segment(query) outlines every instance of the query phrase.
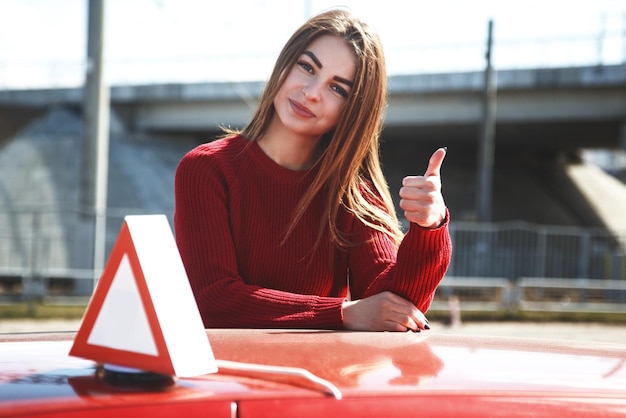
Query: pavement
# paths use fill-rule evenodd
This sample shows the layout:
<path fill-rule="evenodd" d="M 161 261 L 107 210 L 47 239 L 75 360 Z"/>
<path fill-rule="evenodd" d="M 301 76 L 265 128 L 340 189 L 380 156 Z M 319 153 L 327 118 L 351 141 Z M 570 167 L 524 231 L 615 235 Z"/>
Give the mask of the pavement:
<path fill-rule="evenodd" d="M 626 350 L 626 325 L 620 324 L 586 323 L 536 322 L 477 322 L 475 323 L 466 323 L 453 327 L 448 327 L 442 324 L 430 330 L 437 333 L 445 334 L 480 335 L 487 336 L 510 337 L 556 340 L 607 343 L 623 345 Z"/>
<path fill-rule="evenodd" d="M 626 348 L 626 325 L 620 324 L 583 323 L 537 322 L 471 322 L 448 327 L 442 323 L 431 323 L 431 330 L 426 332 L 433 334 L 447 334 L 529 338 L 574 341 L 620 344 Z M 65 320 L 57 319 L 43 320 L 21 319 L 10 320 L 2 319 L 0 323 L 0 333 L 48 332 L 77 331 L 80 325 L 80 320 Z"/>

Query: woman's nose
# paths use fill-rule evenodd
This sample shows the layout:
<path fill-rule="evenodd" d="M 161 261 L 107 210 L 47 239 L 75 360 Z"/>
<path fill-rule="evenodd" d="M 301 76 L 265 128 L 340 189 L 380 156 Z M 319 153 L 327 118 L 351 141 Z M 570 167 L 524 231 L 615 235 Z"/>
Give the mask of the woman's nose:
<path fill-rule="evenodd" d="M 317 101 L 320 99 L 321 91 L 321 87 L 320 83 L 312 82 L 303 87 L 302 91 L 306 100 L 313 101 Z"/>

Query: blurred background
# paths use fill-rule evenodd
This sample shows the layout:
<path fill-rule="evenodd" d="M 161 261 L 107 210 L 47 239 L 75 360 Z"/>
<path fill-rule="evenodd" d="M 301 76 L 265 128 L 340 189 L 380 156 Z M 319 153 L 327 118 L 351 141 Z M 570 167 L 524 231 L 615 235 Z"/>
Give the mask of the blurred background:
<path fill-rule="evenodd" d="M 404 174 L 422 174 L 434 148 L 449 147 L 442 171 L 444 194 L 452 216 L 453 261 L 429 314 L 451 324 L 466 320 L 526 319 L 536 321 L 577 319 L 626 324 L 626 2 L 615 0 L 482 1 L 256 0 L 211 1 L 193 0 L 0 0 L 0 318 L 80 318 L 126 215 L 163 213 L 173 224 L 173 173 L 184 152 L 219 135 L 221 126 L 242 127 L 248 121 L 278 53 L 292 32 L 312 15 L 332 7 L 347 7 L 378 30 L 385 48 L 389 82 L 389 104 L 382 140 L 382 164 L 395 197 Z"/>
<path fill-rule="evenodd" d="M 626 5 L 620 0 L 557 0 L 516 2 L 443 0 L 434 4 L 424 1 L 390 0 L 383 3 L 369 0 L 241 0 L 233 1 L 169 0 L 107 0 L 104 12 L 104 49 L 107 83 L 115 85 L 219 81 L 266 80 L 279 51 L 293 31 L 312 15 L 332 7 L 346 7 L 378 30 L 384 44 L 389 75 L 473 71 L 483 70 L 488 20 L 494 20 L 494 66 L 499 69 L 541 68 L 623 64 L 626 52 Z M 0 19 L 0 89 L 26 88 L 77 87 L 84 83 L 88 29 L 86 0 L 1 0 Z"/>

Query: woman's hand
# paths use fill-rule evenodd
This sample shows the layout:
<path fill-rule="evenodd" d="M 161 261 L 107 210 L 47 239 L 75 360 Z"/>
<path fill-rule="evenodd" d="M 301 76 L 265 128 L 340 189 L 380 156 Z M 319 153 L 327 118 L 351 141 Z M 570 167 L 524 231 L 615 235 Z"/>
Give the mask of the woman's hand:
<path fill-rule="evenodd" d="M 408 176 L 403 179 L 403 186 L 400 190 L 399 194 L 401 199 L 399 205 L 404 211 L 406 219 L 425 228 L 436 228 L 442 224 L 445 219 L 446 213 L 446 206 L 441 191 L 441 184 L 440 171 L 443 160 L 446 154 L 446 148 L 440 148 L 434 152 L 429 161 L 429 164 L 424 176 Z"/>
<path fill-rule="evenodd" d="M 429 329 L 428 321 L 422 312 L 418 309 L 412 303 L 401 297 L 389 291 L 386 291 L 360 300 L 344 302 L 342 307 L 343 313 L 343 321 L 346 329 L 368 331 L 397 331 L 402 332 L 410 330 L 417 332 L 423 329 Z"/>

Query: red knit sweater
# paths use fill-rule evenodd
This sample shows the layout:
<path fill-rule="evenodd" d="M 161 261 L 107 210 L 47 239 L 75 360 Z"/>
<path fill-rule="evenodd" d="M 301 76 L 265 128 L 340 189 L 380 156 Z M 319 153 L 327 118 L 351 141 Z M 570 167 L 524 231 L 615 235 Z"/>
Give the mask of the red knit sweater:
<path fill-rule="evenodd" d="M 299 200 L 313 179 L 318 165 L 309 170 L 293 171 L 276 164 L 257 145 L 239 137 L 233 137 L 198 146 L 182 158 L 177 170 L 175 180 L 175 229 L 177 242 L 205 327 L 242 327 L 343 329 L 341 305 L 350 292 L 351 299 L 359 299 L 387 290 L 411 300 L 422 312 L 426 312 L 450 262 L 451 245 L 447 222 L 439 229 L 428 230 L 412 224 L 398 251 L 386 235 L 367 227 L 345 211 L 341 212 L 338 221 L 339 229 L 349 234 L 351 240 L 362 244 L 342 250 L 322 244 L 312 253 L 323 211 L 323 199 L 316 199 L 286 242 L 281 243 Z M 330 242 L 326 235 L 322 242 Z"/>

